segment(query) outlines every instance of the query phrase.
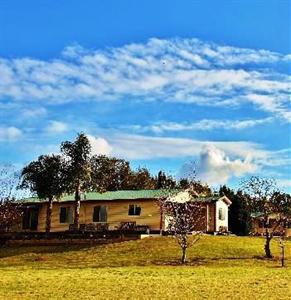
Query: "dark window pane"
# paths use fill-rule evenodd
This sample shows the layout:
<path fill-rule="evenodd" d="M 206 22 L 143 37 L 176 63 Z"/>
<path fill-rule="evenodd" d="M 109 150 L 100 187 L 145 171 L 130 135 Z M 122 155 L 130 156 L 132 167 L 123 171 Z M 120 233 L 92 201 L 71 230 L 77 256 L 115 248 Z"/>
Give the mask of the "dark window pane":
<path fill-rule="evenodd" d="M 65 207 L 61 207 L 60 210 L 60 223 L 66 223 L 67 221 L 67 208 Z"/>
<path fill-rule="evenodd" d="M 22 228 L 25 229 L 29 229 L 29 222 L 30 216 L 29 209 L 30 208 L 26 207 L 23 214 L 23 221 Z"/>
<path fill-rule="evenodd" d="M 134 215 L 134 205 L 129 205 L 129 208 L 128 215 Z"/>
<path fill-rule="evenodd" d="M 129 205 L 129 208 L 128 215 L 140 215 L 141 211 L 141 207 L 136 205 Z"/>
<path fill-rule="evenodd" d="M 34 230 L 37 230 L 38 224 L 38 207 L 28 207 L 24 210 L 22 227 L 24 229 Z"/>
<path fill-rule="evenodd" d="M 102 206 L 100 207 L 99 216 L 99 222 L 107 222 L 107 210 L 106 206 Z"/>
<path fill-rule="evenodd" d="M 38 209 L 36 208 L 31 210 L 30 221 L 30 229 L 33 230 L 37 230 L 38 224 Z"/>
<path fill-rule="evenodd" d="M 140 215 L 141 211 L 141 207 L 137 206 L 136 207 L 135 215 Z"/>
<path fill-rule="evenodd" d="M 99 218 L 100 206 L 96 206 L 95 208 L 94 206 L 93 217 L 93 222 L 99 222 Z"/>

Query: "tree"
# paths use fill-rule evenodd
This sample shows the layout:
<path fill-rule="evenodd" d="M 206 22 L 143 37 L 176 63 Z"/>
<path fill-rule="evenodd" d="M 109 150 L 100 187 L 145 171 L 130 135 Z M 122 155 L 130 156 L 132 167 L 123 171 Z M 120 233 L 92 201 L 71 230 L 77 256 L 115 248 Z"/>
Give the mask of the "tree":
<path fill-rule="evenodd" d="M 177 183 L 176 182 L 172 177 L 165 174 L 165 172 L 161 171 L 160 170 L 156 179 L 156 188 L 159 189 L 173 189 L 177 187 Z"/>
<path fill-rule="evenodd" d="M 164 217 L 168 223 L 168 231 L 174 235 L 176 240 L 180 246 L 182 251 L 181 262 L 183 265 L 186 261 L 186 255 L 187 249 L 196 243 L 200 239 L 201 231 L 197 230 L 200 228 L 202 222 L 205 222 L 205 213 L 206 207 L 201 203 L 200 203 L 193 198 L 193 201 L 189 201 L 182 203 L 171 200 L 171 196 L 166 199 L 160 199 L 159 203 L 161 211 Z"/>
<path fill-rule="evenodd" d="M 64 170 L 64 177 L 65 179 L 67 192 L 74 192 L 75 196 L 74 226 L 78 227 L 79 223 L 81 193 L 81 189 L 87 185 L 91 178 L 91 169 L 90 160 L 91 146 L 89 140 L 85 134 L 80 133 L 74 142 L 66 141 L 61 144 L 61 152 L 64 154 L 66 163 Z"/>
<path fill-rule="evenodd" d="M 251 222 L 250 218 L 250 212 L 247 205 L 246 196 L 241 191 L 235 192 L 229 188 L 225 186 L 220 187 L 219 193 L 221 196 L 225 196 L 232 200 L 232 204 L 229 209 L 229 214 L 228 218 L 230 231 L 235 234 L 240 236 L 244 236 L 249 234 L 251 225 L 250 222 Z"/>
<path fill-rule="evenodd" d="M 20 178 L 19 174 L 12 165 L 5 165 L 0 168 L 0 231 L 9 231 L 13 226 L 17 224 L 22 214 L 22 208 L 21 203 L 17 202 L 18 192 L 17 187 L 19 183 L 19 178 Z"/>
<path fill-rule="evenodd" d="M 184 189 L 190 189 L 195 190 L 198 194 L 202 194 L 206 196 L 212 194 L 211 188 L 206 184 L 201 183 L 201 182 L 194 179 L 182 178 L 179 182 L 179 188 Z"/>
<path fill-rule="evenodd" d="M 147 168 L 140 168 L 136 171 L 132 171 L 131 174 L 131 181 L 130 179 L 131 185 L 131 189 L 138 190 L 143 189 L 147 190 L 150 189 L 154 189 L 156 185 L 155 179 L 153 178 Z"/>
<path fill-rule="evenodd" d="M 128 162 L 122 159 L 118 159 L 113 157 L 108 157 L 104 155 L 96 155 L 91 158 L 90 162 L 91 166 L 91 181 L 89 185 L 91 190 L 103 192 L 106 191 L 115 191 L 121 189 L 128 189 L 130 185 L 131 175 L 132 171 L 131 170 Z"/>
<path fill-rule="evenodd" d="M 38 157 L 38 160 L 30 162 L 28 165 L 23 168 L 21 175 L 22 179 L 20 187 L 23 188 L 28 188 L 32 192 L 37 194 L 39 198 L 48 199 L 47 211 L 46 216 L 46 232 L 49 233 L 51 229 L 51 224 L 53 204 L 54 199 L 59 198 L 63 194 L 64 190 L 63 177 L 63 173 L 64 165 L 63 160 L 60 155 L 43 155 Z"/>
<path fill-rule="evenodd" d="M 262 221 L 263 226 L 265 233 L 265 244 L 264 248 L 265 252 L 265 256 L 268 258 L 272 258 L 272 254 L 270 248 L 270 244 L 276 230 L 281 226 L 286 226 L 285 224 L 290 218 L 291 203 L 290 199 L 290 195 L 285 194 L 280 192 L 276 186 L 276 182 L 272 179 L 265 178 L 261 178 L 257 176 L 252 176 L 251 178 L 243 182 L 242 187 L 243 191 L 248 195 L 247 199 L 248 205 L 253 214 L 257 215 Z M 271 218 L 272 220 L 272 225 L 271 222 Z"/>

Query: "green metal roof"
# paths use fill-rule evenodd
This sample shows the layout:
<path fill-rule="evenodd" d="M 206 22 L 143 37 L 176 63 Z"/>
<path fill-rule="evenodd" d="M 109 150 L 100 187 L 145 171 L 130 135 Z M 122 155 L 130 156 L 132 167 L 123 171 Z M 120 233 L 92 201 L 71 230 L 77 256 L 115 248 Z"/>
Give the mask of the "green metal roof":
<path fill-rule="evenodd" d="M 157 199 L 163 197 L 167 197 L 176 193 L 180 190 L 165 190 L 159 189 L 161 190 L 128 190 L 110 191 L 102 193 L 96 192 L 88 192 L 81 195 L 81 201 L 97 201 L 95 200 L 104 201 L 123 200 L 146 199 Z M 40 199 L 37 197 L 32 197 L 21 200 L 22 202 L 29 203 L 37 203 L 46 202 L 48 199 Z M 74 193 L 69 195 L 65 195 L 57 201 L 61 202 L 65 202 L 74 201 Z"/>
<path fill-rule="evenodd" d="M 174 196 L 182 190 L 177 189 L 169 190 L 158 189 L 156 190 L 130 190 L 108 191 L 103 193 L 97 192 L 87 192 L 81 194 L 81 201 L 105 201 L 124 200 L 147 199 L 151 199 L 166 198 L 170 196 Z M 192 199 L 198 202 L 214 202 L 220 199 L 222 197 L 214 195 L 215 196 L 209 197 L 202 196 Z M 37 197 L 31 197 L 22 200 L 23 203 L 38 203 L 47 202 L 47 199 L 41 199 Z M 58 200 L 58 202 L 67 202 L 74 201 L 74 193 L 69 195 L 65 195 Z"/>

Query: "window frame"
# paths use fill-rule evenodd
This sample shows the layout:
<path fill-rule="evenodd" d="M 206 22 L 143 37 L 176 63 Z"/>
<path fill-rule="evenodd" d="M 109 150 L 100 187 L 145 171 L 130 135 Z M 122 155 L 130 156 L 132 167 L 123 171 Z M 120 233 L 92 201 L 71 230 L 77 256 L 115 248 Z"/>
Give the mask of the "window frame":
<path fill-rule="evenodd" d="M 221 221 L 225 221 L 226 217 L 225 213 L 225 209 L 224 209 L 221 207 L 219 207 L 218 214 L 218 219 Z"/>
<path fill-rule="evenodd" d="M 141 215 L 141 205 L 139 204 L 129 204 L 128 209 L 128 216 L 133 216 L 137 217 Z"/>
<path fill-rule="evenodd" d="M 93 223 L 107 223 L 108 215 L 108 209 L 106 205 L 97 205 L 93 207 L 93 211 L 92 220 Z M 103 216 L 105 216 L 104 220 L 102 220 L 102 209 L 106 212 L 105 213 Z M 96 211 L 95 213 L 95 210 L 98 208 L 98 216 Z M 98 217 L 97 220 L 95 218 L 96 214 Z"/>
<path fill-rule="evenodd" d="M 73 210 L 72 206 L 60 206 L 59 215 L 59 223 L 62 224 L 72 224 L 73 220 Z M 61 213 L 62 209 L 65 209 L 65 219 L 62 219 L 62 215 Z"/>

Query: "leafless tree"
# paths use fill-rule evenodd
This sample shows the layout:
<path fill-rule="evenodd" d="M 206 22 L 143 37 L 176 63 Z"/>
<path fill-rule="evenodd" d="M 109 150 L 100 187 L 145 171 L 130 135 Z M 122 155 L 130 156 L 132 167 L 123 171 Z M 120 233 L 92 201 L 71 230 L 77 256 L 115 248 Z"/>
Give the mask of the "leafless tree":
<path fill-rule="evenodd" d="M 279 234 L 283 235 L 291 217 L 291 199 L 290 195 L 280 192 L 276 184 L 275 180 L 267 178 L 261 178 L 257 176 L 253 176 L 242 183 L 242 188 L 245 193 L 249 208 L 254 215 L 261 220 L 264 229 L 265 241 L 264 249 L 266 258 L 271 258 L 273 257 L 271 252 L 270 245 L 272 239 L 275 233 L 279 232 Z"/>
<path fill-rule="evenodd" d="M 204 222 L 206 222 L 206 207 L 202 202 L 198 201 L 196 193 L 191 201 L 182 202 L 176 202 L 173 197 L 173 200 L 171 200 L 171 196 L 166 199 L 159 199 L 159 205 L 166 224 L 167 224 L 167 229 L 170 233 L 174 235 L 176 240 L 180 246 L 182 251 L 181 262 L 183 265 L 186 261 L 186 253 L 188 248 L 192 246 L 199 241 L 201 235 Z"/>
<path fill-rule="evenodd" d="M 21 204 L 15 200 L 20 197 L 21 193 L 17 188 L 19 183 L 20 178 L 20 174 L 13 165 L 4 165 L 0 167 L 0 231 L 9 231 L 12 227 L 14 225 L 18 222 L 20 218 L 22 213 Z"/>

